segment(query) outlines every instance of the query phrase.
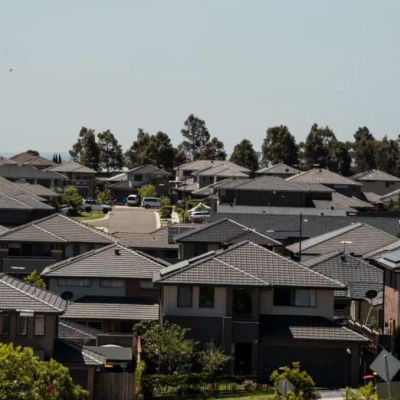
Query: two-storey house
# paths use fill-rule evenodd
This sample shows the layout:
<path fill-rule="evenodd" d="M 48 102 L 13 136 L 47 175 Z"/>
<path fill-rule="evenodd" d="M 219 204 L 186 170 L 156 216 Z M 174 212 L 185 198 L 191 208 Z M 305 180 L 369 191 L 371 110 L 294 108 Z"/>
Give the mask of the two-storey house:
<path fill-rule="evenodd" d="M 227 372 L 239 375 L 250 375 L 265 378 L 273 370 L 294 361 L 300 361 L 302 365 L 314 378 L 318 385 L 325 386 L 356 385 L 359 381 L 359 358 L 362 345 L 368 342 L 366 338 L 334 322 L 334 291 L 345 289 L 344 285 L 305 266 L 284 257 L 252 242 L 245 241 L 234 245 L 227 249 L 209 253 L 168 267 L 155 274 L 153 281 L 161 287 L 161 315 L 163 319 L 179 324 L 190 329 L 190 336 L 204 343 L 212 341 L 222 345 L 231 358 Z"/>

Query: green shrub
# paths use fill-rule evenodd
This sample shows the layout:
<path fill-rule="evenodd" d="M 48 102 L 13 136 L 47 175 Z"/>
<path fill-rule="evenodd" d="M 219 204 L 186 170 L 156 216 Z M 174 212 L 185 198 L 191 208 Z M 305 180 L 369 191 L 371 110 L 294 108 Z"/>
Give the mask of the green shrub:
<path fill-rule="evenodd" d="M 215 345 L 213 341 L 212 343 L 207 344 L 206 349 L 197 353 L 197 357 L 200 364 L 202 368 L 202 371 L 212 376 L 221 371 L 224 365 L 231 357 L 224 353 L 223 349 Z"/>
<path fill-rule="evenodd" d="M 272 373 L 270 378 L 273 383 L 275 387 L 285 378 L 289 380 L 295 387 L 294 391 L 290 393 L 289 400 L 314 400 L 320 397 L 318 392 L 315 387 L 315 383 L 310 375 L 305 371 L 300 369 L 300 362 L 293 362 L 291 367 L 286 367 L 281 370 L 276 370 Z M 275 397 L 278 399 L 282 399 L 285 397 L 278 395 Z"/>
<path fill-rule="evenodd" d="M 167 196 L 162 196 L 161 201 L 161 206 L 163 207 L 167 207 L 171 205 L 171 201 L 169 197 Z"/>
<path fill-rule="evenodd" d="M 138 361 L 135 371 L 134 379 L 136 391 L 138 393 L 142 393 L 143 391 L 143 377 L 146 366 L 144 361 L 142 360 L 140 361 Z"/>
<path fill-rule="evenodd" d="M 362 386 L 358 389 L 352 389 L 348 387 L 346 389 L 345 393 L 344 400 L 378 400 L 378 397 L 376 387 L 372 382 L 371 382 L 366 385 Z"/>
<path fill-rule="evenodd" d="M 166 219 L 171 218 L 172 213 L 173 209 L 173 207 L 169 206 L 163 206 L 160 210 L 160 216 L 162 219 Z"/>
<path fill-rule="evenodd" d="M 145 197 L 155 197 L 157 196 L 157 192 L 155 186 L 151 184 L 144 184 L 138 191 L 138 193 L 141 199 L 142 199 Z"/>

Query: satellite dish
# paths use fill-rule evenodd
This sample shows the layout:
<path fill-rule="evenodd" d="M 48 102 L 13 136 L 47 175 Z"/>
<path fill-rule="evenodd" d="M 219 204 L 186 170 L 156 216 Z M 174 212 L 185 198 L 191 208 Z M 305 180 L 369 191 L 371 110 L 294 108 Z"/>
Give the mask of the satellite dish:
<path fill-rule="evenodd" d="M 377 297 L 378 292 L 375 290 L 368 290 L 365 295 L 368 299 L 375 299 L 373 298 Z"/>
<path fill-rule="evenodd" d="M 71 300 L 73 297 L 73 293 L 70 291 L 66 291 L 61 294 L 61 298 L 67 301 Z"/>

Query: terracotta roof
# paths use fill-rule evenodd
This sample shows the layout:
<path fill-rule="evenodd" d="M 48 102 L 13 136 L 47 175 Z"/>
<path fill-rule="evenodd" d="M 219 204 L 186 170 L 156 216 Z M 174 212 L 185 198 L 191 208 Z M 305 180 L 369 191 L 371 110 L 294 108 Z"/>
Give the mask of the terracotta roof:
<path fill-rule="evenodd" d="M 362 184 L 351 179 L 338 174 L 327 169 L 322 169 L 314 168 L 316 169 L 311 169 L 292 176 L 286 179 L 288 181 L 294 183 L 300 182 L 311 183 L 319 183 L 325 185 L 336 185 L 357 186 L 361 186 Z"/>

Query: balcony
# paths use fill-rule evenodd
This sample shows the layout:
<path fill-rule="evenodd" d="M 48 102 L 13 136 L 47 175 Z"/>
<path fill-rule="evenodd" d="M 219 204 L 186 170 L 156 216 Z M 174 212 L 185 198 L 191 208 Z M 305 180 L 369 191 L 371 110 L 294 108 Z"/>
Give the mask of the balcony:
<path fill-rule="evenodd" d="M 35 270 L 39 273 L 46 267 L 50 265 L 56 263 L 57 259 L 53 257 L 6 257 L 2 259 L 2 272 L 3 272 L 15 275 L 18 274 L 28 274 Z"/>

